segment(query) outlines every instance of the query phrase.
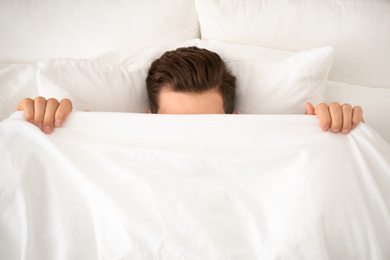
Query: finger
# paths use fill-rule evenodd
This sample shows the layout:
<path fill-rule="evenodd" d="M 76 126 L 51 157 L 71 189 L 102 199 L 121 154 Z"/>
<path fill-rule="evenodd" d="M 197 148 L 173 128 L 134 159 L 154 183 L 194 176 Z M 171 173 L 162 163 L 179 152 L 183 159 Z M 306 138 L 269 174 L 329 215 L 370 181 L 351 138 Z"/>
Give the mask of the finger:
<path fill-rule="evenodd" d="M 34 101 L 34 124 L 39 128 L 42 130 L 43 130 L 43 122 L 46 105 L 46 99 L 42 97 L 36 97 Z"/>
<path fill-rule="evenodd" d="M 324 103 L 318 104 L 315 110 L 315 113 L 318 117 L 320 121 L 320 127 L 321 125 L 322 130 L 326 131 L 330 128 L 331 122 L 331 118 L 329 113 L 328 106 Z"/>
<path fill-rule="evenodd" d="M 315 110 L 313 106 L 310 102 L 307 102 L 305 105 L 305 114 L 308 115 L 314 115 L 314 112 Z"/>
<path fill-rule="evenodd" d="M 339 103 L 331 103 L 329 106 L 329 110 L 331 118 L 331 130 L 333 133 L 337 133 L 341 130 L 343 122 L 343 116 L 341 107 Z"/>
<path fill-rule="evenodd" d="M 47 100 L 46 104 L 46 108 L 44 116 L 43 125 L 43 131 L 47 134 L 49 134 L 53 132 L 54 126 L 54 120 L 56 111 L 58 107 L 59 103 L 56 99 L 52 98 L 51 98 Z"/>
<path fill-rule="evenodd" d="M 363 118 L 363 109 L 359 106 L 357 106 L 353 108 L 352 113 L 352 129 L 353 129 L 361 122 L 359 121 L 365 122 Z"/>
<path fill-rule="evenodd" d="M 19 103 L 16 109 L 16 111 L 24 111 L 24 113 L 25 117 L 28 122 L 34 123 L 34 102 L 33 100 L 29 98 L 25 98 Z"/>
<path fill-rule="evenodd" d="M 56 112 L 55 117 L 55 127 L 61 127 L 65 121 L 71 111 L 72 111 L 73 107 L 71 101 L 68 99 L 62 99 L 60 103 Z"/>
<path fill-rule="evenodd" d="M 344 104 L 341 106 L 343 115 L 342 114 L 343 122 L 341 133 L 345 135 L 350 133 L 349 132 L 351 131 L 352 127 L 352 106 L 349 104 Z"/>

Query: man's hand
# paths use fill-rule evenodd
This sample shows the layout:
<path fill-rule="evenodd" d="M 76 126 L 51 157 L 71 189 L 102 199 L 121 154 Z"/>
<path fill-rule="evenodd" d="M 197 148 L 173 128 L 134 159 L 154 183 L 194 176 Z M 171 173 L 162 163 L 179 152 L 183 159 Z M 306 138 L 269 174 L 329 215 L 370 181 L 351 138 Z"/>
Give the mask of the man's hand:
<path fill-rule="evenodd" d="M 32 123 L 41 129 L 44 133 L 48 134 L 53 133 L 54 127 L 58 127 L 62 126 L 70 112 L 72 111 L 72 102 L 68 99 L 64 99 L 60 102 L 53 98 L 47 100 L 42 97 L 38 97 L 33 100 L 29 98 L 22 100 L 17 107 L 15 111 L 22 111 L 23 109 L 27 121 Z"/>
<path fill-rule="evenodd" d="M 338 103 L 331 103 L 329 106 L 324 103 L 318 104 L 315 110 L 311 103 L 307 102 L 305 115 L 317 115 L 320 121 L 320 125 L 322 130 L 326 131 L 330 128 L 333 133 L 338 133 L 340 132 L 345 135 L 349 134 L 351 130 L 355 128 L 360 122 L 360 121 L 364 122 L 363 115 L 363 111 L 361 107 L 357 106 L 352 108 L 351 104 L 345 104 L 341 105 Z"/>

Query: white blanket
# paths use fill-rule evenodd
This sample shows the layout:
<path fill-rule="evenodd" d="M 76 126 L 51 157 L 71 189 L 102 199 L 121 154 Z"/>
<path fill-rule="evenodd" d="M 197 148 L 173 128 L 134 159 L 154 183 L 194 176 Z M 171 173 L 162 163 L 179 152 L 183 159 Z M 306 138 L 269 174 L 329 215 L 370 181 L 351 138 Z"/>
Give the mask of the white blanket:
<path fill-rule="evenodd" d="M 218 115 L 166 115 L 72 112 L 64 126 L 47 136 L 33 125 L 24 121 L 23 112 L 17 112 L 0 124 L 0 259 L 390 259 L 390 146 L 367 125 L 361 124 L 347 136 L 321 131 L 316 116 Z"/>

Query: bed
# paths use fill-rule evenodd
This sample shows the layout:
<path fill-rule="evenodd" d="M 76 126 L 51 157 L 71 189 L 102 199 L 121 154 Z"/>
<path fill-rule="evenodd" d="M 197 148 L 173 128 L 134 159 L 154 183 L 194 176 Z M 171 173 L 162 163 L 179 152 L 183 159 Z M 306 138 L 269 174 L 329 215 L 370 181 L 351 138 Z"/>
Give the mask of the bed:
<path fill-rule="evenodd" d="M 390 57 L 390 2 L 385 0 L 280 1 L 254 0 L 241 1 L 225 0 L 69 1 L 50 0 L 38 1 L 0 1 L 0 233 L 0 259 L 390 259 Z M 157 115 L 144 113 L 149 108 L 144 80 L 150 63 L 164 52 L 183 46 L 196 46 L 218 52 L 237 79 L 236 106 L 239 115 Z M 25 120 L 22 112 L 13 112 L 24 97 L 34 98 L 38 96 L 71 99 L 75 108 L 64 125 L 49 136 Z M 304 115 L 306 101 L 316 104 L 336 102 L 362 106 L 365 121 L 347 136 L 322 131 L 316 116 Z"/>

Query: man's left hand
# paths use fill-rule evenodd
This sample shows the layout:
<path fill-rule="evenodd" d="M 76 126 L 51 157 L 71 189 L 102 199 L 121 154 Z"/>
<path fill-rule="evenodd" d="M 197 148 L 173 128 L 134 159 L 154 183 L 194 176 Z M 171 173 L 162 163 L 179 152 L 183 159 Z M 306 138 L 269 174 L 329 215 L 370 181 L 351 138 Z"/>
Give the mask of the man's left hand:
<path fill-rule="evenodd" d="M 360 122 L 364 122 L 363 115 L 363 109 L 359 106 L 352 107 L 350 104 L 345 104 L 341 105 L 338 103 L 332 103 L 328 106 L 327 104 L 323 103 L 319 104 L 315 109 L 311 103 L 307 102 L 305 114 L 308 115 L 317 115 L 320 121 L 320 125 L 323 131 L 328 131 L 330 128 L 333 133 L 338 133 L 340 132 L 345 135 L 349 134 L 351 130 L 355 128 Z"/>

